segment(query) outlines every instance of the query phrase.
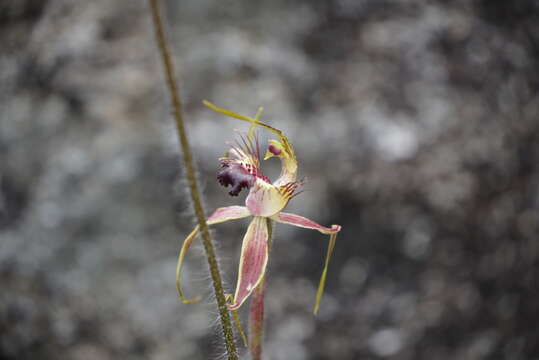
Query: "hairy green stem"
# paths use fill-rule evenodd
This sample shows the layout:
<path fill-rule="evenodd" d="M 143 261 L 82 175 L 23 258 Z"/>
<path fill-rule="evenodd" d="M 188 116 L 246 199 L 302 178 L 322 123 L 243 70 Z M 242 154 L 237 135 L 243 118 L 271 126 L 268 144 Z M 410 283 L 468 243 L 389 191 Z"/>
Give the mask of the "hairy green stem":
<path fill-rule="evenodd" d="M 201 196 L 194 166 L 194 163 L 183 120 L 182 105 L 175 79 L 175 74 L 172 59 L 165 35 L 164 26 L 159 7 L 159 0 L 149 0 L 154 28 L 158 46 L 161 56 L 177 129 L 179 140 L 183 155 L 183 164 L 185 169 L 195 214 L 199 225 L 203 244 L 206 254 L 218 306 L 226 348 L 229 360 L 237 360 L 238 356 L 233 334 L 232 329 L 232 324 L 228 310 L 222 282 L 214 248 L 205 218 L 205 213 L 203 208 Z"/>
<path fill-rule="evenodd" d="M 264 301 L 265 277 L 259 284 L 253 292 L 250 308 L 249 317 L 249 347 L 252 360 L 262 360 L 262 349 L 264 326 Z"/>
<path fill-rule="evenodd" d="M 264 327 L 264 298 L 266 275 L 264 277 L 253 293 L 250 309 L 249 318 L 249 347 L 252 360 L 262 360 L 262 350 Z M 273 226 L 271 219 L 267 219 L 268 239 L 268 253 L 271 249 Z"/>

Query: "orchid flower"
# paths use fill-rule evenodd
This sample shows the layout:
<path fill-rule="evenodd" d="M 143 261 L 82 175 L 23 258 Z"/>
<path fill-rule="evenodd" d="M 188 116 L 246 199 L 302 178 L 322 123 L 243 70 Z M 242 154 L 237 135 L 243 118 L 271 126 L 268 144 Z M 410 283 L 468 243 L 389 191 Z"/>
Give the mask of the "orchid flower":
<path fill-rule="evenodd" d="M 268 236 L 267 221 L 272 221 L 315 230 L 330 236 L 328 250 L 315 301 L 314 313 L 317 313 L 325 285 L 327 270 L 336 240 L 337 233 L 342 229 L 338 224 L 326 227 L 299 215 L 283 212 L 291 198 L 298 194 L 297 190 L 302 181 L 297 181 L 297 160 L 291 143 L 281 131 L 260 121 L 261 107 L 254 119 L 218 107 L 204 100 L 205 105 L 216 112 L 251 123 L 247 136 L 230 149 L 226 156 L 220 159 L 221 169 L 217 176 L 219 183 L 226 187 L 231 186 L 229 194 L 236 197 L 243 188 L 250 189 L 244 206 L 231 206 L 219 208 L 207 219 L 207 224 L 211 225 L 252 216 L 252 220 L 243 239 L 236 290 L 232 301 L 228 306 L 229 310 L 237 310 L 264 278 L 268 259 Z M 263 175 L 260 166 L 260 156 L 257 138 L 253 135 L 256 125 L 264 128 L 276 135 L 277 139 L 270 140 L 263 160 L 275 157 L 280 158 L 282 169 L 279 178 L 272 183 L 269 178 Z M 185 303 L 193 303 L 201 298 L 185 299 L 180 283 L 181 269 L 186 253 L 199 231 L 198 225 L 186 238 L 180 251 L 176 274 L 176 281 L 179 297 Z"/>

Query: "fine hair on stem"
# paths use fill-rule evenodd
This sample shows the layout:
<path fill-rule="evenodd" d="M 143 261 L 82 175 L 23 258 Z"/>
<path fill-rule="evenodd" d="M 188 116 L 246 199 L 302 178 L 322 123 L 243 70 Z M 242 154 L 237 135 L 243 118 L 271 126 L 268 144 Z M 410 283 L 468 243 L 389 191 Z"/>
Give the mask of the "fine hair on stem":
<path fill-rule="evenodd" d="M 160 54 L 170 99 L 172 105 L 175 122 L 180 145 L 183 157 L 183 163 L 193 206 L 194 211 L 201 234 L 203 246 L 205 250 L 219 312 L 227 355 L 228 360 L 238 360 L 238 355 L 232 329 L 232 322 L 227 308 L 227 304 L 215 251 L 205 218 L 205 214 L 202 202 L 202 197 L 195 170 L 193 157 L 191 151 L 185 127 L 183 116 L 182 104 L 175 78 L 175 73 L 171 53 L 166 39 L 164 25 L 161 14 L 159 0 L 148 0 L 158 49 Z"/>

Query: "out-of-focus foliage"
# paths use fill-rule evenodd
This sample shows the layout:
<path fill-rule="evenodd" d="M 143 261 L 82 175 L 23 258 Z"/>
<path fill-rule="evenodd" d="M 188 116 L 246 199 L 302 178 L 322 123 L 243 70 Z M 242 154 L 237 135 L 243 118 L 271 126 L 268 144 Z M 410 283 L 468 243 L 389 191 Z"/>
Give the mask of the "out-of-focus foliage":
<path fill-rule="evenodd" d="M 267 359 L 531 359 L 539 356 L 539 241 L 539 1 L 492 1 L 345 0 L 333 1 L 170 1 L 166 4 L 171 37 L 179 65 L 190 133 L 206 195 L 207 210 L 236 201 L 214 182 L 217 160 L 238 124 L 215 116 L 201 106 L 203 97 L 243 113 L 254 113 L 260 104 L 266 107 L 264 120 L 289 133 L 307 180 L 306 192 L 293 200 L 290 209 L 327 224 L 343 224 L 330 271 L 327 290 L 318 319 L 310 314 L 326 244 L 325 236 L 278 226 L 269 270 L 266 351 Z M 145 1 L 3 0 L 0 4 L 0 352 L 1 359 L 208 359 L 219 355 L 213 303 L 188 306 L 178 303 L 174 286 L 174 271 L 179 242 L 192 226 L 175 136 Z M 222 267 L 229 285 L 234 283 L 243 225 L 222 225 L 216 232 Z M 191 291 L 210 293 L 202 255 L 190 257 L 186 269 Z"/>

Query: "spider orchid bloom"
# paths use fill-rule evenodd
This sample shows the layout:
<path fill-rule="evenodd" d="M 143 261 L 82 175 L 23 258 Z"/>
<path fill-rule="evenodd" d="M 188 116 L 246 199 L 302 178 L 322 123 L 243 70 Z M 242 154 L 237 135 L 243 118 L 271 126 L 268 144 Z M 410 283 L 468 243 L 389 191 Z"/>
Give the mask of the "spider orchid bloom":
<path fill-rule="evenodd" d="M 216 112 L 252 123 L 247 136 L 232 147 L 226 156 L 220 159 L 221 169 L 217 176 L 219 183 L 226 187 L 231 186 L 229 194 L 236 197 L 243 188 L 250 189 L 244 206 L 233 206 L 218 208 L 207 220 L 207 226 L 233 220 L 254 216 L 243 239 L 236 290 L 232 303 L 228 306 L 229 310 L 237 310 L 264 278 L 268 259 L 268 228 L 267 224 L 269 220 L 315 230 L 331 236 L 324 268 L 317 293 L 314 311 L 316 315 L 323 292 L 328 265 L 336 239 L 336 234 L 342 229 L 338 224 L 328 228 L 301 216 L 283 212 L 290 199 L 299 193 L 295 192 L 302 183 L 297 181 L 297 160 L 292 146 L 285 135 L 280 131 L 260 121 L 261 108 L 254 119 L 231 112 L 204 101 L 205 105 Z M 281 160 L 282 168 L 279 178 L 272 183 L 261 171 L 258 142 L 253 132 L 256 126 L 260 126 L 274 133 L 279 138 L 270 140 L 264 160 L 277 156 Z M 200 297 L 189 300 L 184 297 L 180 284 L 181 269 L 186 253 L 199 231 L 198 225 L 186 238 L 179 255 L 176 275 L 177 287 L 180 298 L 184 303 L 192 303 L 198 301 Z"/>

